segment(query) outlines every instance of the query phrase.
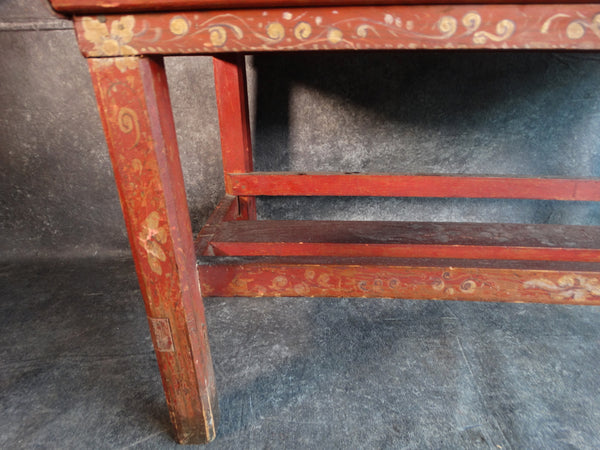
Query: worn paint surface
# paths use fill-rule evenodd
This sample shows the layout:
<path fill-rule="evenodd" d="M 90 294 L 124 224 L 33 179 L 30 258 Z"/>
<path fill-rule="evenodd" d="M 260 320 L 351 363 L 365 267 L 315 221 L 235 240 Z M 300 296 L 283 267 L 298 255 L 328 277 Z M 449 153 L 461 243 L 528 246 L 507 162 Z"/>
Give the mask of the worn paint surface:
<path fill-rule="evenodd" d="M 483 260 L 488 259 L 554 261 L 575 261 L 600 262 L 600 243 L 597 226 L 576 226 L 537 224 L 455 223 L 356 221 L 228 221 L 210 225 L 211 233 L 210 243 L 211 255 L 226 256 L 309 256 L 352 257 L 440 258 Z"/>
<path fill-rule="evenodd" d="M 561 4 L 557 5 L 394 5 L 382 7 L 364 7 L 264 9 L 145 14 L 118 16 L 88 16 L 76 18 L 76 27 L 81 49 L 86 56 L 110 56 L 138 54 L 169 54 L 272 51 L 390 49 L 600 49 L 600 6 L 593 4 Z"/>
<path fill-rule="evenodd" d="M 599 276 L 589 277 L 577 274 L 569 274 L 561 277 L 556 281 L 546 278 L 540 278 L 528 280 L 524 284 L 525 288 L 541 290 L 549 293 L 551 298 L 559 300 L 569 300 L 585 302 L 591 298 L 596 298 L 600 297 L 600 280 Z"/>
<path fill-rule="evenodd" d="M 148 319 L 150 324 L 152 333 L 154 337 L 156 344 L 156 350 L 162 352 L 174 352 L 173 338 L 170 323 L 168 318 L 157 318 L 149 317 Z"/>
<path fill-rule="evenodd" d="M 236 265 L 211 263 L 209 259 L 202 259 L 208 264 L 200 264 L 198 268 L 205 294 L 209 296 L 294 297 L 353 297 L 488 301 L 554 303 L 600 305 L 600 273 L 596 271 L 588 272 L 573 272 L 566 270 L 547 270 L 518 268 L 509 266 L 505 268 L 468 266 L 464 267 L 433 265 L 427 266 L 425 261 L 416 259 L 409 265 L 410 261 L 404 260 L 396 265 L 392 262 L 374 264 L 373 259 L 363 264 L 356 258 L 352 264 L 342 264 L 342 258 L 331 258 L 330 264 L 259 262 Z"/>
<path fill-rule="evenodd" d="M 177 439 L 181 442 L 205 442 L 214 438 L 217 414 L 216 392 L 211 358 L 206 335 L 203 306 L 195 264 L 191 230 L 164 70 L 161 60 L 129 58 L 91 59 L 89 65 L 116 179 L 137 272 L 145 302 L 154 344 L 169 408 Z"/>
<path fill-rule="evenodd" d="M 151 11 L 165 10 L 169 11 L 180 10 L 246 8 L 281 7 L 285 8 L 307 6 L 363 5 L 385 5 L 401 3 L 406 5 L 431 4 L 465 4 L 474 3 L 473 0 L 404 0 L 400 2 L 396 0 L 113 0 L 109 2 L 100 2 L 96 0 L 50 0 L 54 8 L 59 11 L 69 13 L 82 13 L 120 11 Z M 485 3 L 496 4 L 507 3 L 511 4 L 538 3 L 550 4 L 569 3 L 590 3 L 583 0 L 571 0 L 567 2 L 558 0 L 531 0 L 527 1 L 521 0 L 491 0 Z"/>

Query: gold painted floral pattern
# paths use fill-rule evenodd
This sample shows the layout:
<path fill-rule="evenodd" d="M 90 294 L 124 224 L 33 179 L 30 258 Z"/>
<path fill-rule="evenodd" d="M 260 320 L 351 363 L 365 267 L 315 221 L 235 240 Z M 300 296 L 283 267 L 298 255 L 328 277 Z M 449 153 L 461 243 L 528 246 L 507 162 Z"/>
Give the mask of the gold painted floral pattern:
<path fill-rule="evenodd" d="M 137 55 L 138 51 L 133 47 L 128 45 L 132 40 L 134 36 L 133 29 L 135 25 L 135 17 L 130 15 L 111 20 L 110 33 L 106 19 L 96 19 L 89 17 L 82 18 L 83 35 L 85 39 L 94 45 L 93 49 L 90 52 L 90 56 L 128 56 Z M 115 64 L 123 72 L 126 70 L 135 68 L 135 60 L 127 58 L 112 58 L 107 60 L 107 64 Z"/>
<path fill-rule="evenodd" d="M 168 229 L 164 226 L 159 226 L 160 218 L 159 213 L 153 210 L 147 217 L 142 224 L 142 229 L 138 237 L 147 254 L 148 262 L 152 271 L 160 275 L 162 274 L 162 267 L 161 263 L 166 261 L 166 255 L 162 247 L 167 242 L 168 236 Z"/>
<path fill-rule="evenodd" d="M 342 276 L 338 273 L 308 269 L 301 273 L 294 273 L 291 277 L 283 271 L 266 271 L 259 276 L 254 276 L 248 273 L 235 276 L 231 283 L 232 293 L 245 293 L 260 297 L 269 295 L 276 296 L 315 296 L 322 295 L 327 292 L 335 292 L 340 295 L 357 296 L 390 296 L 395 297 L 398 292 L 408 293 L 412 287 L 423 286 L 431 290 L 436 298 L 464 298 L 478 293 L 480 288 L 488 289 L 493 288 L 493 284 L 472 274 L 454 274 L 452 269 L 445 270 L 438 275 L 427 275 L 418 276 L 388 272 L 382 272 L 368 276 L 353 273 Z"/>
<path fill-rule="evenodd" d="M 88 57 L 145 54 L 170 54 L 284 50 L 427 48 L 431 49 L 460 48 L 565 48 L 600 49 L 600 6 L 591 4 L 579 5 L 524 5 L 517 8 L 512 5 L 466 5 L 392 6 L 377 8 L 310 8 L 231 11 L 205 11 L 193 13 L 163 14 L 144 14 L 137 16 L 109 17 L 83 17 L 76 20 L 79 34 L 87 44 L 81 46 Z"/>
<path fill-rule="evenodd" d="M 550 294 L 551 298 L 558 300 L 563 300 L 572 299 L 576 301 L 584 301 L 594 297 L 600 297 L 600 281 L 596 278 L 590 278 L 574 274 L 562 276 L 556 283 L 546 278 L 539 278 L 527 281 L 524 284 L 525 288 L 542 290 Z"/>

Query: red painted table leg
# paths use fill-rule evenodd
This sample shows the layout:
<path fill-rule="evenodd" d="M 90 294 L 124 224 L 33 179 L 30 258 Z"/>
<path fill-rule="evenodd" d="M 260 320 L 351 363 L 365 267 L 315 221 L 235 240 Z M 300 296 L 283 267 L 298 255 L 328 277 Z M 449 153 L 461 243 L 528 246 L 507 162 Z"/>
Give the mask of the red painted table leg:
<path fill-rule="evenodd" d="M 192 235 L 165 73 L 161 58 L 126 57 L 105 59 L 90 59 L 89 64 L 132 249 L 170 414 L 179 443 L 202 443 L 214 439 L 218 411 L 212 362 L 207 337 L 203 306 L 195 260 Z"/>
<path fill-rule="evenodd" d="M 225 174 L 227 194 L 232 190 L 229 181 L 228 173 L 244 173 L 253 171 L 251 135 L 249 120 L 245 62 L 244 55 L 236 54 L 217 55 L 213 59 L 215 87 L 220 127 L 223 167 Z M 240 219 L 256 220 L 256 206 L 255 197 L 239 197 L 239 204 Z"/>

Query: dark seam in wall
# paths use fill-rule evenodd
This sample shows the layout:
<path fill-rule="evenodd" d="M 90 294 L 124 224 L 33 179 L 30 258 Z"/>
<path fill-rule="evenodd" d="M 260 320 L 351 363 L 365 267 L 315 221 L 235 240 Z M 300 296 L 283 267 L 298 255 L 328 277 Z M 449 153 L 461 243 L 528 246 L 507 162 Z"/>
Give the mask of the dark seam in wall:
<path fill-rule="evenodd" d="M 5 31 L 40 31 L 63 30 L 69 30 L 73 28 L 72 21 L 58 19 L 54 20 L 46 20 L 42 19 L 40 20 L 26 20 L 20 21 L 0 22 L 0 32 Z"/>

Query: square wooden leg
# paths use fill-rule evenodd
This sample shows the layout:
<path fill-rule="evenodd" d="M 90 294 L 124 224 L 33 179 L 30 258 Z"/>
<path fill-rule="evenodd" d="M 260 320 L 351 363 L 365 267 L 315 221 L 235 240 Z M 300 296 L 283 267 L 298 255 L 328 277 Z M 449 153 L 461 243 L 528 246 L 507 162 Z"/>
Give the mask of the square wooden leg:
<path fill-rule="evenodd" d="M 253 171 L 253 163 L 251 133 L 249 120 L 245 57 L 240 54 L 225 54 L 213 57 L 214 75 L 217 105 L 219 118 L 222 155 L 226 192 L 231 193 L 230 173 L 248 173 Z M 238 197 L 240 219 L 251 220 L 256 220 L 256 204 L 255 197 L 249 196 Z"/>
<path fill-rule="evenodd" d="M 218 410 L 213 368 L 207 336 L 203 305 L 196 266 L 192 234 L 164 66 L 161 58 L 122 57 L 118 58 L 89 59 L 89 65 L 105 132 L 137 272 L 143 296 L 170 414 L 177 440 L 181 443 L 203 443 L 215 438 Z"/>

